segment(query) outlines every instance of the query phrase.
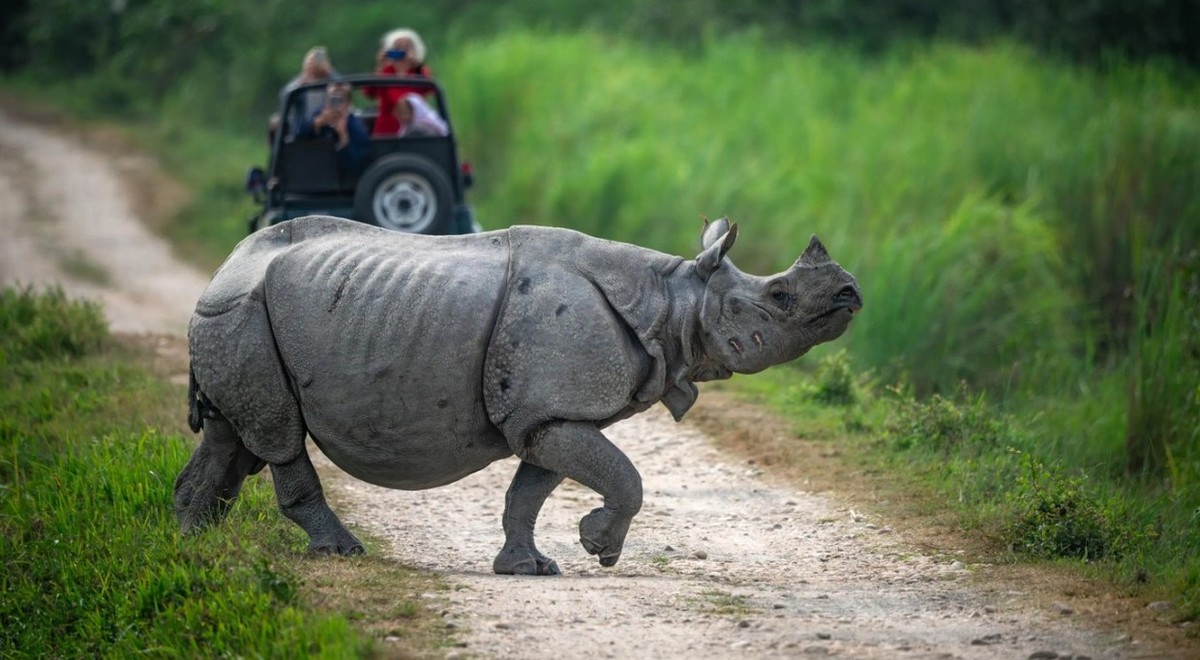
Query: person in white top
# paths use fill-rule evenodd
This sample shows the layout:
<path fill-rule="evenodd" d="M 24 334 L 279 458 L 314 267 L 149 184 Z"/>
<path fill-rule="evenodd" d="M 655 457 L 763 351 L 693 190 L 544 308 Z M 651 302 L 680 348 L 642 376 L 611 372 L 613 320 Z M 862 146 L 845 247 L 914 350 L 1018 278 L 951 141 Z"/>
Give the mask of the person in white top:
<path fill-rule="evenodd" d="M 448 126 L 444 119 L 437 113 L 421 95 L 414 93 L 409 93 L 402 97 L 401 102 L 396 104 L 394 112 L 400 126 L 397 136 L 448 136 Z"/>

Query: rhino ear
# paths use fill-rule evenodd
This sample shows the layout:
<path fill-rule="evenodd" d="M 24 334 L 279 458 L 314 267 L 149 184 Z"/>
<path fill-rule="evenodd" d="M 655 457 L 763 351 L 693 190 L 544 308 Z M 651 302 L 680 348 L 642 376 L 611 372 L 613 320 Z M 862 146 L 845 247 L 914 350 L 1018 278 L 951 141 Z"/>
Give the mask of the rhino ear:
<path fill-rule="evenodd" d="M 704 221 L 704 227 L 702 231 L 701 243 L 702 249 L 707 249 L 726 233 L 730 230 L 730 223 L 726 216 L 710 222 L 706 216 L 701 216 Z"/>
<path fill-rule="evenodd" d="M 810 242 L 804 253 L 800 256 L 796 263 L 797 266 L 803 266 L 814 267 L 829 263 L 832 261 L 824 246 L 814 233 L 811 237 Z"/>
<path fill-rule="evenodd" d="M 707 228 L 704 236 L 706 243 L 705 248 L 696 259 L 697 272 L 703 279 L 707 279 L 712 273 L 718 269 L 726 254 L 735 242 L 738 230 L 737 225 L 733 224 L 725 232 L 709 241 Z M 716 221 L 714 225 L 728 221 L 723 219 Z"/>

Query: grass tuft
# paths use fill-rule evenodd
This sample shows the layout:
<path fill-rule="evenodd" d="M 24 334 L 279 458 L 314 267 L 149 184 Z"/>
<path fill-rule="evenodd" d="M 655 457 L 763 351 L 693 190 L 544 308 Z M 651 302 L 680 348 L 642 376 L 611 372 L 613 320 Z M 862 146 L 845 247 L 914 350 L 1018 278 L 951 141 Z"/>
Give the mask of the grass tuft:
<path fill-rule="evenodd" d="M 107 326 L 100 308 L 93 302 L 68 299 L 61 287 L 55 286 L 40 292 L 29 286 L 18 288 L 6 288 L 0 292 L 0 365 L 24 361 L 36 361 L 62 357 L 79 357 L 100 347 L 108 337 Z"/>

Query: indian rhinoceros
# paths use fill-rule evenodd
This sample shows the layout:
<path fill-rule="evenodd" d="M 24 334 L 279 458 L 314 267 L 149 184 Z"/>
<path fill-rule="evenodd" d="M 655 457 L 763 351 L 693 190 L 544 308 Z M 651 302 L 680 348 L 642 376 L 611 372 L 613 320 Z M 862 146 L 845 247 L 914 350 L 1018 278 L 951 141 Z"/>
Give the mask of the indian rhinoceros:
<path fill-rule="evenodd" d="M 561 228 L 522 226 L 472 235 L 440 237 L 396 233 L 345 220 L 312 216 L 266 228 L 244 239 L 221 266 L 197 304 L 190 326 L 190 426 L 204 437 L 175 483 L 175 509 L 184 533 L 224 517 L 247 476 L 270 464 L 279 507 L 311 537 L 310 550 L 351 554 L 364 549 L 329 508 L 305 446 L 306 434 L 340 468 L 359 479 L 386 487 L 415 490 L 448 484 L 514 454 L 521 459 L 505 501 L 502 522 L 506 540 L 492 566 L 497 574 L 559 574 L 557 564 L 534 547 L 534 524 L 545 499 L 568 476 L 604 496 L 603 505 L 584 516 L 579 525 L 581 544 L 606 567 L 617 563 L 631 520 L 643 504 L 641 477 L 630 461 L 600 430 L 660 402 L 679 421 L 698 398 L 696 384 L 787 362 L 842 334 L 863 303 L 857 281 L 831 259 L 816 236 L 791 268 L 770 278 L 744 274 L 726 256 L 738 232 L 725 218 L 704 225 L 701 251 L 694 261 Z"/>

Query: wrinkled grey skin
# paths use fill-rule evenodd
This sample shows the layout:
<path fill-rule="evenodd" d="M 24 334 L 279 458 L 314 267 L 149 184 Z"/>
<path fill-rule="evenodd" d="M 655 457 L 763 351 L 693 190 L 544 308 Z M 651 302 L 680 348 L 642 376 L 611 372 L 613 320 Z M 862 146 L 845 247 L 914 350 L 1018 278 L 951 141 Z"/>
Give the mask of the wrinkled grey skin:
<path fill-rule="evenodd" d="M 863 303 L 856 279 L 831 260 L 816 236 L 790 270 L 765 278 L 742 273 L 725 257 L 738 232 L 725 218 L 705 225 L 700 256 L 692 261 L 563 229 L 523 227 L 464 236 L 406 235 L 329 217 L 305 217 L 262 230 L 244 240 L 221 267 L 198 302 L 189 332 L 191 364 L 190 424 L 204 439 L 176 481 L 175 508 L 184 533 L 224 517 L 246 476 L 270 464 L 280 509 L 310 535 L 312 551 L 358 554 L 363 547 L 328 507 L 304 446 L 306 433 L 343 470 L 374 485 L 413 490 L 445 485 L 515 453 L 522 460 L 507 494 L 503 525 L 507 540 L 492 565 L 496 573 L 550 575 L 560 571 L 534 544 L 534 525 L 543 502 L 565 477 L 574 479 L 604 496 L 604 505 L 581 518 L 580 543 L 606 567 L 617 563 L 631 520 L 642 505 L 641 477 L 628 459 L 600 430 L 661 401 L 678 421 L 697 399 L 696 383 L 785 363 L 842 334 Z"/>

